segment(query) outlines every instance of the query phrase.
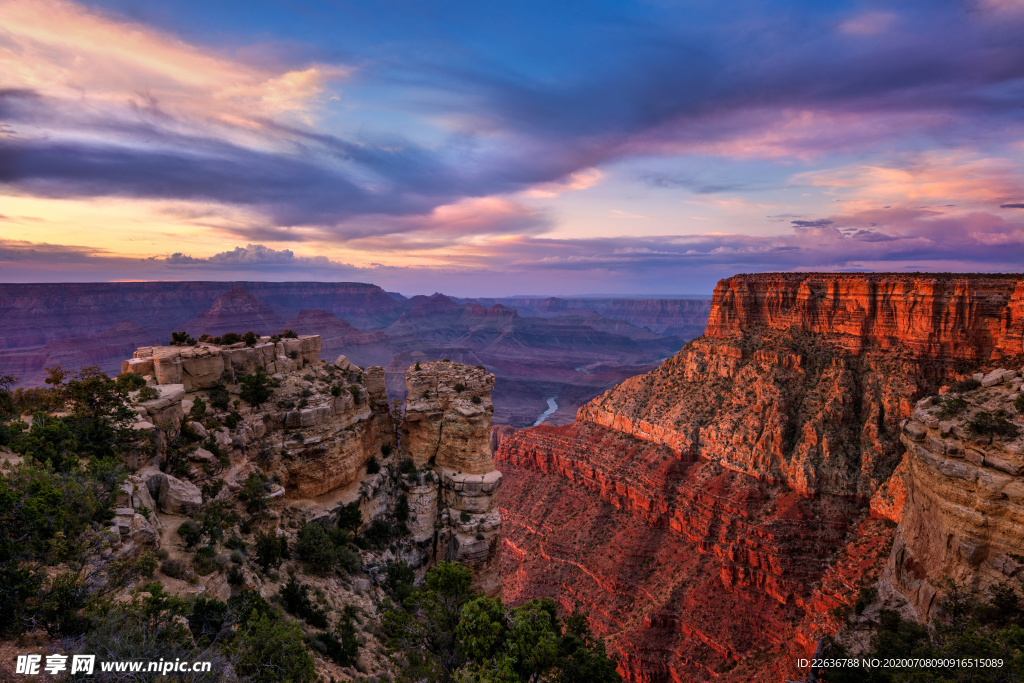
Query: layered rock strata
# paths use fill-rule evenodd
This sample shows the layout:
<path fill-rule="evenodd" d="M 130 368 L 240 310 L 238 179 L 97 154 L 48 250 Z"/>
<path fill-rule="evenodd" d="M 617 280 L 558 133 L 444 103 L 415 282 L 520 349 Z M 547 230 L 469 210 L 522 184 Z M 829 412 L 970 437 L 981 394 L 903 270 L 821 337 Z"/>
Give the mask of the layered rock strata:
<path fill-rule="evenodd" d="M 567 612 L 580 604 L 590 615 L 592 628 L 608 638 L 609 649 L 618 660 L 620 672 L 630 681 L 698 681 L 729 675 L 728 680 L 765 680 L 766 671 L 792 672 L 793 648 L 812 647 L 816 623 L 831 625 L 829 610 L 852 599 L 857 579 L 882 568 L 890 534 L 884 521 L 870 519 L 856 503 L 832 495 L 805 497 L 782 485 L 763 483 L 711 461 L 682 458 L 668 448 L 583 422 L 564 427 L 538 427 L 504 436 L 495 458 L 507 479 L 501 495 L 505 545 L 502 563 L 503 599 L 514 605 L 536 597 L 551 597 Z M 747 660 L 757 654 L 757 667 Z"/>
<path fill-rule="evenodd" d="M 494 385 L 494 376 L 482 368 L 443 361 L 418 364 L 406 372 L 407 398 L 401 432 L 401 454 L 413 462 L 418 471 L 408 477 L 411 518 L 410 527 L 414 540 L 422 544 L 430 543 L 428 562 L 445 560 L 465 563 L 474 569 L 474 588 L 490 595 L 498 595 L 501 586 L 500 569 L 502 520 L 496 499 L 503 475 L 495 469 L 490 444 L 491 420 L 493 413 L 490 391 Z"/>
<path fill-rule="evenodd" d="M 932 598 L 923 583 L 931 574 L 907 559 L 936 553 L 935 569 L 957 569 L 983 583 L 1017 571 L 1005 541 L 1019 528 L 995 468 L 972 482 L 996 480 L 1004 529 L 990 539 L 966 527 L 997 516 L 986 508 L 995 494 L 965 487 L 947 498 L 936 479 L 949 476 L 918 447 L 904 463 L 907 419 L 919 401 L 974 366 L 1021 352 L 1022 292 L 1017 276 L 768 274 L 730 277 L 716 287 L 706 333 L 650 373 L 631 378 L 581 408 L 571 432 L 542 427 L 496 436 L 498 465 L 507 477 L 503 498 L 506 532 L 505 599 L 513 604 L 540 595 L 566 594 L 590 607 L 592 621 L 617 649 L 622 673 L 631 681 L 706 680 L 727 674 L 737 680 L 765 680 L 768 675 L 796 673 L 786 661 L 813 650 L 818 638 L 839 628 L 828 610 L 851 602 L 859 587 L 873 583 L 885 564 L 897 521 L 905 531 L 890 559 L 891 580 L 920 607 Z M 949 521 L 924 530 L 940 506 Z M 682 548 L 678 556 L 664 553 L 663 546 Z M 1009 457 L 988 451 L 993 463 Z M 994 567 L 979 570 L 991 553 Z M 673 532 L 684 540 L 664 541 Z"/>
<path fill-rule="evenodd" d="M 239 417 L 233 427 L 220 422 L 209 427 L 189 416 L 190 429 L 212 440 L 236 465 L 259 456 L 268 475 L 278 477 L 292 498 L 316 497 L 354 482 L 364 474 L 366 461 L 380 453 L 383 443 L 395 443 L 383 383 L 383 368 L 377 367 L 362 371 L 342 356 L 336 364 L 319 363 L 320 337 L 310 335 L 273 342 L 265 336 L 251 348 L 242 343 L 225 346 L 202 344 L 192 347 L 145 347 L 135 351 L 134 358 L 122 363 L 122 370 L 138 372 L 153 383 L 160 397 L 138 404 L 139 428 L 178 429 L 198 398 L 212 406 L 216 392 L 226 392 Z M 258 368 L 264 368 L 278 386 L 269 402 L 255 408 L 234 399 L 241 393 L 240 379 Z M 200 463 L 211 458 L 194 453 L 190 458 Z"/>
<path fill-rule="evenodd" d="M 980 590 L 1002 583 L 1020 584 L 1024 578 L 1024 420 L 1016 406 L 1024 380 L 1013 370 L 998 369 L 978 377 L 986 385 L 965 393 L 922 398 L 910 419 L 904 424 L 901 438 L 907 449 L 905 457 L 907 498 L 882 584 L 902 594 L 921 620 L 935 615 L 942 581 L 946 577 Z M 993 420 L 1002 420 L 1003 434 L 987 433 L 984 426 Z"/>
<path fill-rule="evenodd" d="M 262 367 L 270 374 L 293 372 L 318 361 L 321 347 L 320 337 L 316 335 L 304 335 L 297 338 L 287 338 L 274 342 L 263 336 L 255 346 L 248 346 L 243 342 L 225 346 L 202 343 L 195 346 L 154 346 L 138 348 L 131 359 L 121 362 L 121 372 L 135 372 L 154 379 L 158 385 L 181 384 L 187 392 L 209 389 L 226 380 L 230 381 Z"/>

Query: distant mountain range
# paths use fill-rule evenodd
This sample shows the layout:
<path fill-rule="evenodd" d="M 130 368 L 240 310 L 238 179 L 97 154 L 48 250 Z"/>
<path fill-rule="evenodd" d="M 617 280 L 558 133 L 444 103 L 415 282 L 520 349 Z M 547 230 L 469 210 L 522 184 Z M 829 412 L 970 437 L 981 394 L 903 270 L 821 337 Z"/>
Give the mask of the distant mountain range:
<path fill-rule="evenodd" d="M 407 297 L 365 283 L 146 282 L 142 283 L 0 284 L 0 374 L 14 374 L 23 386 L 40 384 L 46 368 L 57 364 L 70 369 L 92 364 L 112 373 L 137 346 L 167 343 L 172 331 L 186 330 L 194 336 L 252 330 L 266 334 L 290 328 L 301 334 L 321 334 L 325 360 L 343 353 L 360 366 L 381 365 L 386 367 L 389 396 L 404 398 L 404 370 L 415 362 L 445 358 L 486 367 L 499 377 L 494 393 L 496 423 L 530 425 L 548 406 L 547 399 L 556 397 L 558 408 L 550 418 L 558 423 L 571 421 L 580 405 L 625 378 L 647 370 L 704 331 L 711 299 L 643 299 L 523 297 L 500 299 L 454 299 L 441 294 Z"/>

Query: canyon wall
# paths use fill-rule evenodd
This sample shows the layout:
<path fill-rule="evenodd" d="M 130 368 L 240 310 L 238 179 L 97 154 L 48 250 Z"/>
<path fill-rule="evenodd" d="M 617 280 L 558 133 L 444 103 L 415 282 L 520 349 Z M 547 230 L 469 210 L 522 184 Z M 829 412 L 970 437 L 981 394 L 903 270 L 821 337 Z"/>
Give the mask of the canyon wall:
<path fill-rule="evenodd" d="M 1021 288 L 1015 276 L 914 276 L 879 274 L 763 274 L 728 278 L 716 287 L 706 333 L 653 371 L 627 380 L 580 408 L 575 425 L 557 429 L 542 427 L 496 436 L 496 461 L 506 477 L 502 506 L 505 523 L 504 597 L 513 604 L 540 595 L 564 594 L 563 605 L 578 599 L 617 652 L 621 672 L 631 681 L 762 680 L 781 674 L 796 676 L 795 657 L 813 652 L 817 639 L 841 626 L 829 610 L 851 602 L 859 589 L 875 582 L 885 567 L 906 594 L 920 593 L 913 562 L 889 559 L 891 544 L 908 559 L 914 553 L 913 530 L 927 524 L 931 513 L 909 512 L 931 484 L 913 457 L 904 462 L 905 424 L 921 398 L 933 394 L 972 367 L 1021 352 Z M 1008 551 L 973 538 L 952 564 L 991 553 L 1005 570 Z M 907 539 L 899 542 L 893 527 L 903 518 Z M 950 502 L 960 515 L 969 507 Z"/>
<path fill-rule="evenodd" d="M 934 617 L 939 608 L 938 598 L 944 578 L 982 590 L 999 583 L 1020 584 L 1024 575 L 1024 421 L 1017 406 L 1024 381 L 1015 370 L 997 369 L 987 375 L 976 375 L 985 384 L 969 391 L 922 399 L 902 429 L 902 441 L 908 447 L 905 455 L 907 496 L 892 552 L 881 585 L 905 598 L 919 619 Z"/>

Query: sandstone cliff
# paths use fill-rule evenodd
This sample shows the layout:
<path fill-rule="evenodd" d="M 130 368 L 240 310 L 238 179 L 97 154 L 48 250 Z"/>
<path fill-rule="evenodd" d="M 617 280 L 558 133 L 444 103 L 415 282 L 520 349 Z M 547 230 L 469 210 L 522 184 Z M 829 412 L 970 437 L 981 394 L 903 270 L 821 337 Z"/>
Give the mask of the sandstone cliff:
<path fill-rule="evenodd" d="M 813 652 L 817 638 L 841 628 L 831 609 L 850 604 L 860 587 L 874 583 L 888 560 L 887 579 L 919 606 L 931 601 L 933 572 L 953 570 L 982 583 L 1017 574 L 1008 539 L 1019 529 L 1005 492 L 963 488 L 946 498 L 941 480 L 950 476 L 919 449 L 902 461 L 908 430 L 902 425 L 920 401 L 976 365 L 1020 352 L 1020 288 L 1016 277 L 792 274 L 729 277 L 717 286 L 706 333 L 652 372 L 631 378 L 581 408 L 574 426 L 558 430 L 542 427 L 500 436 L 496 460 L 506 477 L 502 504 L 505 523 L 505 598 L 513 603 L 539 595 L 562 595 L 563 606 L 577 598 L 590 608 L 592 620 L 618 652 L 621 672 L 631 681 L 764 680 L 782 674 L 796 676 L 792 658 Z M 981 533 L 978 500 L 999 497 L 999 517 L 1008 522 L 1003 531 Z M 1006 454 L 987 450 L 991 462 L 1015 462 Z M 900 537 L 892 529 L 902 517 Z"/>
<path fill-rule="evenodd" d="M 908 449 L 905 457 L 907 498 L 882 584 L 905 597 L 920 619 L 935 615 L 939 585 L 945 577 L 981 590 L 1000 583 L 1020 583 L 1024 578 L 1024 485 L 1024 421 L 1016 404 L 1023 381 L 1015 371 L 998 369 L 982 377 L 985 385 L 970 391 L 922 399 L 902 430 L 902 440 Z"/>
<path fill-rule="evenodd" d="M 414 540 L 431 543 L 430 561 L 446 560 L 466 563 L 474 569 L 474 587 L 490 596 L 500 593 L 501 516 L 498 510 L 497 492 L 502 483 L 502 473 L 495 470 L 490 445 L 491 417 L 493 413 L 490 392 L 494 385 L 494 376 L 481 368 L 444 361 L 419 364 L 406 372 L 407 398 L 401 432 L 401 452 L 418 468 L 409 491 L 410 507 L 415 510 Z M 420 469 L 431 473 L 428 477 Z"/>

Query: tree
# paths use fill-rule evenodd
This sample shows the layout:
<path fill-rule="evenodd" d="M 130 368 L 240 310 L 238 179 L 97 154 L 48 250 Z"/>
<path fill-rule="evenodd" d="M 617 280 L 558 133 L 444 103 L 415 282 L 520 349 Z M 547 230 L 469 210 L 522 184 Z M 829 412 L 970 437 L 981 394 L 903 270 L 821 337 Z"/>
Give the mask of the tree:
<path fill-rule="evenodd" d="M 403 608 L 385 611 L 383 622 L 389 648 L 403 663 L 403 679 L 439 681 L 465 680 L 514 682 L 547 680 L 577 683 L 616 683 L 621 681 L 600 640 L 591 635 L 585 616 L 577 610 L 562 623 L 558 618 L 556 606 L 550 599 L 534 600 L 514 609 L 505 608 L 500 600 L 474 594 L 471 589 L 471 572 L 465 566 L 442 562 L 427 572 L 425 585 L 403 601 Z"/>
<path fill-rule="evenodd" d="M 241 386 L 240 397 L 254 407 L 258 407 L 269 400 L 273 393 L 272 380 L 267 374 L 264 367 L 258 366 L 253 373 L 246 375 L 241 381 Z"/>
<path fill-rule="evenodd" d="M 315 681 L 316 677 L 313 659 L 304 644 L 300 627 L 296 622 L 283 620 L 278 615 L 254 614 L 241 625 L 236 633 L 230 649 L 232 661 L 238 674 L 253 683 L 303 683 Z"/>

